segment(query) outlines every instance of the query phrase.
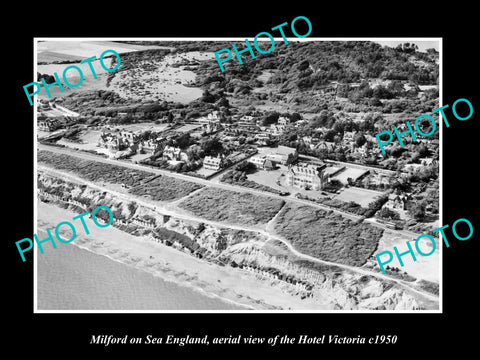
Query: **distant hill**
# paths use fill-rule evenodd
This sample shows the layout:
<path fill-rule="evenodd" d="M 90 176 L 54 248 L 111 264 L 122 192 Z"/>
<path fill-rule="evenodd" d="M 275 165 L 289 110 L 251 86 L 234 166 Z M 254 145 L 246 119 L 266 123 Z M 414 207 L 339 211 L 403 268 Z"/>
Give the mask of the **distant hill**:
<path fill-rule="evenodd" d="M 437 84 L 439 74 L 437 62 L 438 53 L 421 53 L 409 47 L 388 48 L 371 41 L 313 41 L 311 42 L 289 42 L 288 46 L 281 42 L 277 42 L 273 51 L 266 55 L 257 54 L 255 59 L 251 59 L 249 53 L 242 54 L 243 65 L 239 64 L 234 54 L 231 60 L 224 64 L 226 70 L 224 74 L 226 79 L 235 76 L 248 81 L 261 74 L 262 70 L 273 69 L 283 70 L 273 76 L 270 81 L 274 83 L 282 83 L 284 87 L 290 88 L 311 89 L 336 81 L 342 83 L 358 82 L 364 79 L 378 78 L 388 80 L 404 80 L 420 85 Z M 221 74 L 218 64 L 215 61 L 207 77 Z M 237 41 L 236 45 L 238 49 L 243 49 L 245 45 Z"/>

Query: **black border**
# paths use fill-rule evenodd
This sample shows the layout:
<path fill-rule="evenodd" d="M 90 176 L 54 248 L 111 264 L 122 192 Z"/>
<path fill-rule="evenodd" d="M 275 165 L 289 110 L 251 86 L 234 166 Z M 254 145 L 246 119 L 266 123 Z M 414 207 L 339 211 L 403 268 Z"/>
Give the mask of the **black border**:
<path fill-rule="evenodd" d="M 146 350 L 160 357 L 171 350 L 180 354 L 198 354 L 225 351 L 232 353 L 298 353 L 311 352 L 315 357 L 331 353 L 338 355 L 345 350 L 360 354 L 434 354 L 448 348 L 467 350 L 474 344 L 474 331 L 467 327 L 476 312 L 475 281 L 475 259 L 479 234 L 478 217 L 472 206 L 477 190 L 476 167 L 478 163 L 475 150 L 479 108 L 478 93 L 473 90 L 478 79 L 475 31 L 478 20 L 474 19 L 475 7 L 456 2 L 446 9 L 439 4 L 421 10 L 417 4 L 403 3 L 382 3 L 377 6 L 358 3 L 352 6 L 344 3 L 328 7 L 322 3 L 295 8 L 278 3 L 267 5 L 265 11 L 240 3 L 226 3 L 222 5 L 196 4 L 197 9 L 186 3 L 181 10 L 165 7 L 161 4 L 104 4 L 107 10 L 95 10 L 93 5 L 62 12 L 64 21 L 54 15 L 54 8 L 35 9 L 17 21 L 20 34 L 13 28 L 4 29 L 6 48 L 3 61 L 7 84 L 4 88 L 4 137 L 8 139 L 4 151 L 4 205 L 7 209 L 6 235 L 2 245 L 8 268 L 4 273 L 8 286 L 5 292 L 8 325 L 7 346 L 18 351 L 30 347 L 38 352 L 68 356 L 75 354 L 140 354 Z M 458 98 L 468 98 L 474 106 L 474 117 L 464 122 L 453 120 L 443 134 L 443 224 L 451 224 L 458 218 L 468 218 L 475 228 L 473 238 L 464 242 L 453 240 L 450 248 L 444 248 L 443 314 L 92 314 L 33 314 L 33 258 L 22 264 L 13 242 L 33 234 L 33 132 L 32 123 L 33 111 L 26 101 L 22 86 L 31 82 L 33 71 L 33 38 L 45 36 L 60 37 L 113 36 L 158 37 L 209 36 L 213 37 L 252 36 L 300 15 L 307 16 L 313 25 L 312 37 L 443 37 L 443 104 L 451 104 Z M 291 337 L 303 334 L 315 335 L 336 334 L 347 336 L 389 334 L 398 336 L 398 344 L 386 346 L 296 345 L 271 347 L 265 346 L 168 347 L 159 345 L 139 346 L 89 346 L 91 334 L 111 334 L 119 335 L 144 336 L 150 333 L 157 337 L 169 334 L 223 336 L 243 334 L 266 337 L 287 334 Z"/>

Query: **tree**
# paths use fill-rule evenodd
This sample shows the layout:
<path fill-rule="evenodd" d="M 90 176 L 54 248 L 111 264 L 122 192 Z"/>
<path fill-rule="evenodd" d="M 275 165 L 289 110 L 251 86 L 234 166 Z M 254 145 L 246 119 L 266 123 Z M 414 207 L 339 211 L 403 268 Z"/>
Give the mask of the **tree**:
<path fill-rule="evenodd" d="M 329 142 L 333 142 L 334 140 L 334 136 L 335 138 L 336 132 L 333 130 L 328 130 L 324 136 L 324 140 Z"/>
<path fill-rule="evenodd" d="M 191 145 L 192 141 L 192 140 L 189 133 L 184 133 L 174 140 L 176 145 L 177 146 L 183 149 Z"/>
<path fill-rule="evenodd" d="M 149 139 L 152 132 L 150 131 L 152 130 L 147 130 L 141 135 L 141 139 L 143 140 L 147 140 Z"/>
<path fill-rule="evenodd" d="M 380 217 L 387 219 L 398 220 L 400 219 L 400 217 L 399 213 L 386 207 L 384 207 L 379 211 L 377 212 L 377 216 Z"/>
<path fill-rule="evenodd" d="M 224 149 L 222 143 L 216 138 L 212 138 L 214 139 L 209 139 L 205 141 L 201 144 L 201 147 L 205 154 L 205 155 L 210 156 L 215 155 L 223 151 Z"/>
<path fill-rule="evenodd" d="M 242 161 L 242 162 L 236 165 L 234 169 L 242 173 L 248 174 L 252 173 L 256 171 L 256 165 L 248 161 Z"/>
<path fill-rule="evenodd" d="M 390 99 L 394 97 L 394 95 L 390 92 L 391 91 L 382 85 L 378 85 L 373 91 L 373 96 L 378 99 Z"/>
<path fill-rule="evenodd" d="M 302 119 L 302 117 L 299 113 L 295 112 L 292 114 L 288 115 L 289 118 L 291 122 L 295 122 Z"/>
<path fill-rule="evenodd" d="M 418 46 L 413 43 L 410 43 L 406 42 L 408 43 L 399 44 L 395 49 L 402 52 L 409 53 L 413 53 L 418 50 Z"/>
<path fill-rule="evenodd" d="M 292 164 L 296 159 L 292 154 L 288 154 L 287 161 L 286 159 L 286 164 L 287 166 Z"/>
<path fill-rule="evenodd" d="M 358 147 L 359 147 L 363 146 L 366 142 L 367 141 L 363 133 L 356 133 L 354 137 L 355 146 Z"/>
<path fill-rule="evenodd" d="M 220 107 L 224 107 L 228 108 L 230 105 L 228 99 L 226 97 L 222 97 L 217 103 L 216 105 Z"/>
<path fill-rule="evenodd" d="M 410 202 L 410 206 L 408 208 L 408 214 L 416 220 L 420 221 L 424 220 L 425 216 L 425 206 L 424 202 L 412 202 L 414 201 Z"/>
<path fill-rule="evenodd" d="M 309 64 L 308 60 L 304 60 L 298 65 L 298 69 L 301 71 L 305 71 L 304 70 L 308 69 L 310 64 Z"/>
<path fill-rule="evenodd" d="M 132 216 L 135 212 L 137 207 L 135 203 L 134 202 L 130 202 L 127 207 L 130 212 L 130 216 Z"/>
<path fill-rule="evenodd" d="M 200 146 L 196 145 L 191 145 L 187 151 L 187 155 L 190 162 L 197 160 L 198 160 L 203 156 L 203 152 Z"/>
<path fill-rule="evenodd" d="M 262 125 L 265 126 L 269 126 L 269 125 L 277 122 L 280 115 L 278 112 L 272 112 L 268 114 L 262 119 Z"/>
<path fill-rule="evenodd" d="M 427 157 L 430 153 L 430 152 L 428 148 L 425 144 L 421 144 L 416 146 L 416 152 L 418 153 L 419 157 L 420 158 Z"/>
<path fill-rule="evenodd" d="M 47 84 L 50 84 L 56 81 L 55 77 L 52 75 L 46 74 L 42 74 L 38 72 L 37 73 L 37 81 L 40 82 L 42 78 L 44 79 Z"/>
<path fill-rule="evenodd" d="M 211 103 L 215 102 L 215 96 L 211 94 L 208 90 L 204 90 L 203 95 L 201 99 L 201 101 L 209 103 Z"/>

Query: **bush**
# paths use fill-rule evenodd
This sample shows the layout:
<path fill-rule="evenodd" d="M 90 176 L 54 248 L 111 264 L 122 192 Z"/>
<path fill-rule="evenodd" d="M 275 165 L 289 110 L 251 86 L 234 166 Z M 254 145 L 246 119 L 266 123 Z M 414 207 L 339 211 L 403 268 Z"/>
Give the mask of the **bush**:
<path fill-rule="evenodd" d="M 383 207 L 382 209 L 378 211 L 376 215 L 379 217 L 387 219 L 395 220 L 399 220 L 400 218 L 400 217 L 399 213 L 386 207 Z"/>
<path fill-rule="evenodd" d="M 237 171 L 243 172 L 247 174 L 248 174 L 252 173 L 256 171 L 256 165 L 250 162 L 246 161 L 242 161 L 242 162 L 236 165 L 234 169 Z"/>

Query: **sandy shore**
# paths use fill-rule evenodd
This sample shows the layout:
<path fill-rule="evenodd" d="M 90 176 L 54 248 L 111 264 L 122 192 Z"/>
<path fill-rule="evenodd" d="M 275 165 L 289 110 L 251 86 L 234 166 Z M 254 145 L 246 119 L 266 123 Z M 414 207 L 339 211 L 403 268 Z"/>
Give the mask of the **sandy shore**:
<path fill-rule="evenodd" d="M 202 89 L 197 87 L 185 86 L 192 84 L 195 80 L 196 74 L 192 71 L 183 69 L 183 66 L 177 67 L 171 66 L 182 61 L 198 61 L 213 60 L 214 57 L 212 53 L 194 51 L 190 52 L 171 55 L 166 55 L 160 62 L 156 63 L 145 61 L 143 63 L 155 66 L 155 70 L 144 71 L 141 67 L 124 71 L 113 78 L 110 84 L 110 89 L 116 92 L 122 97 L 135 99 L 141 101 L 155 101 L 159 99 L 187 104 L 201 97 L 203 93 Z"/>
<path fill-rule="evenodd" d="M 98 228 L 91 219 L 85 219 L 90 234 L 86 235 L 79 220 L 74 221 L 77 232 L 77 236 L 72 244 L 144 271 L 149 272 L 165 280 L 174 282 L 183 286 L 188 286 L 211 296 L 216 296 L 239 305 L 245 306 L 245 310 L 252 309 L 264 310 L 269 309 L 317 310 L 328 309 L 327 305 L 319 304 L 308 298 L 302 300 L 298 297 L 287 294 L 271 283 L 271 280 L 261 280 L 250 274 L 238 269 L 230 267 L 222 267 L 196 258 L 159 243 L 154 242 L 146 238 L 136 237 L 121 231 L 111 226 L 107 228 Z M 54 228 L 60 221 L 70 221 L 76 214 L 70 211 L 38 201 L 38 222 L 37 231 L 38 235 L 46 235 L 45 228 Z M 67 229 L 61 236 L 68 239 L 70 235 Z M 45 251 L 55 251 L 46 247 Z M 59 241 L 57 246 L 64 246 Z"/>

